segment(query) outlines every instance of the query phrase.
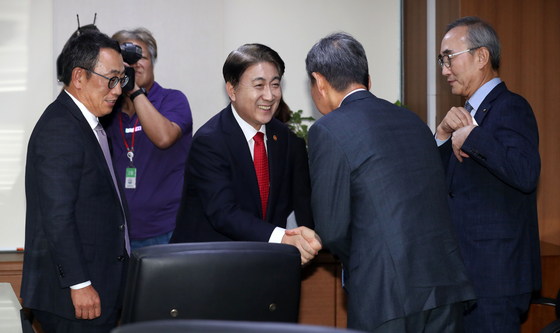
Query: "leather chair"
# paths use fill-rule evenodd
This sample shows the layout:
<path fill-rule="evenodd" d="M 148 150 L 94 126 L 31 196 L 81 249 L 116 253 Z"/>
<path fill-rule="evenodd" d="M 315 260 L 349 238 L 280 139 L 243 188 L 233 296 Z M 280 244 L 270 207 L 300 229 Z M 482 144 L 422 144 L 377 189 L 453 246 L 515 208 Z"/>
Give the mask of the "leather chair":
<path fill-rule="evenodd" d="M 557 319 L 549 324 L 538 333 L 556 333 L 560 332 L 560 289 L 555 299 L 543 297 L 532 298 L 531 303 L 536 304 L 546 305 L 555 307 L 555 314 Z"/>
<path fill-rule="evenodd" d="M 300 254 L 295 246 L 262 242 L 211 242 L 158 245 L 137 249 L 131 256 L 121 322 L 123 324 L 145 321 L 168 319 L 210 319 L 256 321 L 298 322 L 301 281 L 301 263 Z"/>
<path fill-rule="evenodd" d="M 110 333 L 208 333 L 260 333 L 264 332 L 271 333 L 360 333 L 361 331 L 342 329 L 324 326 L 307 325 L 290 323 L 274 323 L 252 322 L 232 321 L 210 320 L 165 320 L 163 321 L 157 321 L 129 324 L 113 329 Z"/>

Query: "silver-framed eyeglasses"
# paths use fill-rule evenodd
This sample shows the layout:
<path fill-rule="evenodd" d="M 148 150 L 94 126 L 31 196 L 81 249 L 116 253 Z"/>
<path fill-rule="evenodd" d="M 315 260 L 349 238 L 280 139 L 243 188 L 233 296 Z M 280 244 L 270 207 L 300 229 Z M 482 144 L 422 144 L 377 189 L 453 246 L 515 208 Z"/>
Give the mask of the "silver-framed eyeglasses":
<path fill-rule="evenodd" d="M 115 88 L 120 81 L 121 87 L 123 87 L 128 83 L 129 79 L 129 77 L 125 75 L 122 79 L 116 76 L 109 78 L 105 76 L 88 69 L 81 67 L 79 67 L 87 71 L 102 77 L 108 80 L 109 80 L 108 85 L 109 89 L 111 89 Z"/>
<path fill-rule="evenodd" d="M 441 68 L 443 69 L 444 64 L 446 68 L 450 68 L 451 66 L 451 59 L 456 56 L 479 48 L 482 46 L 480 46 L 461 51 L 453 54 L 447 55 L 438 55 L 438 60 L 437 60 Z"/>

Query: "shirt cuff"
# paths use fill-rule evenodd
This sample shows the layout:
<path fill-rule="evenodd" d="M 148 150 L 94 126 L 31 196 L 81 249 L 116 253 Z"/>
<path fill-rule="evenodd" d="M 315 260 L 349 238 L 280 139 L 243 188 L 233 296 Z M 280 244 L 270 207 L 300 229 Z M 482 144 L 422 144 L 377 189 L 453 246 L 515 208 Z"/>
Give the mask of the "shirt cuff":
<path fill-rule="evenodd" d="M 269 243 L 281 243 L 282 241 L 282 239 L 285 233 L 285 229 L 280 227 L 276 227 L 273 231 L 269 239 Z"/>
<path fill-rule="evenodd" d="M 451 134 L 446 140 L 440 140 L 436 138 L 438 137 L 435 137 L 436 142 L 438 147 L 439 147 L 449 140 L 451 138 Z"/>
<path fill-rule="evenodd" d="M 91 285 L 91 281 L 87 281 L 85 282 L 70 286 L 71 289 L 75 290 L 84 288 Z"/>

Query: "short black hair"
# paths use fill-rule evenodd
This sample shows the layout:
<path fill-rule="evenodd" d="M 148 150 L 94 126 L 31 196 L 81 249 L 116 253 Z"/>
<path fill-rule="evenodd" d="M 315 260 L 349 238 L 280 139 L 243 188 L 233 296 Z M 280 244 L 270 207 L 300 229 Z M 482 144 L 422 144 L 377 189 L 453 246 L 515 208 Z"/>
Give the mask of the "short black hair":
<path fill-rule="evenodd" d="M 353 83 L 363 84 L 367 88 L 369 84 L 369 74 L 367 58 L 363 46 L 353 37 L 346 33 L 341 32 L 331 34 L 322 39 L 314 45 L 308 53 L 306 59 L 306 69 L 310 80 L 313 85 L 315 84 L 315 79 L 312 74 L 314 72 L 321 74 L 334 89 L 339 92 L 343 92 Z"/>
<path fill-rule="evenodd" d="M 79 67 L 92 70 L 97 66 L 100 50 L 105 48 L 114 50 L 120 54 L 121 52 L 120 47 L 117 41 L 96 30 L 86 30 L 77 36 L 69 40 L 65 46 L 60 56 L 61 74 L 62 81 L 66 87 L 69 85 L 71 81 L 72 72 L 74 68 Z M 87 78 L 91 77 L 91 73 L 87 71 Z"/>
<path fill-rule="evenodd" d="M 281 79 L 285 70 L 285 65 L 283 61 L 276 51 L 265 45 L 254 43 L 243 45 L 229 54 L 223 66 L 223 75 L 226 83 L 232 83 L 233 87 L 237 87 L 244 72 L 251 66 L 256 64 L 265 62 L 273 64 L 277 69 Z"/>

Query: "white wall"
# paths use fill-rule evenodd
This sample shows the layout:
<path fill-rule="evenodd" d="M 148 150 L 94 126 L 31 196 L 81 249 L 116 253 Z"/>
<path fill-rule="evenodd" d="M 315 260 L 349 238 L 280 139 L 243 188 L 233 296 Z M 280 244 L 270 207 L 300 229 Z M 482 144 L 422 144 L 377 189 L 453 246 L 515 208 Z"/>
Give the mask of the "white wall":
<path fill-rule="evenodd" d="M 35 123 L 52 98 L 53 83 L 51 74 L 53 66 L 53 15 L 52 0 L 0 0 L 0 249 L 7 247 L 24 247 L 25 206 L 24 183 L 24 172 L 27 142 Z"/>
<path fill-rule="evenodd" d="M 310 97 L 304 61 L 307 52 L 315 42 L 331 32 L 344 31 L 352 34 L 364 45 L 369 61 L 372 84 L 371 91 L 379 97 L 394 101 L 400 97 L 400 0 L 155 0 L 94 0 L 0 0 L 0 247 L 22 247 L 25 214 L 24 183 L 25 152 L 28 138 L 37 119 L 48 104 L 55 98 L 62 86 L 56 82 L 54 63 L 64 44 L 77 27 L 76 14 L 79 14 L 81 25 L 91 24 L 97 12 L 96 26 L 102 31 L 110 35 L 121 29 L 131 29 L 142 26 L 151 30 L 158 43 L 158 59 L 155 69 L 155 79 L 164 87 L 179 89 L 187 95 L 193 114 L 195 130 L 228 104 L 221 72 L 223 63 L 230 51 L 245 43 L 259 42 L 268 45 L 277 51 L 286 63 L 286 71 L 282 86 L 285 100 L 293 110 L 303 109 L 305 115 L 320 116 Z M 19 85 L 11 82 L 14 69 L 25 83 Z M 23 91 L 3 87 L 25 87 Z M 9 149 L 4 146 L 6 140 L 10 140 Z"/>

